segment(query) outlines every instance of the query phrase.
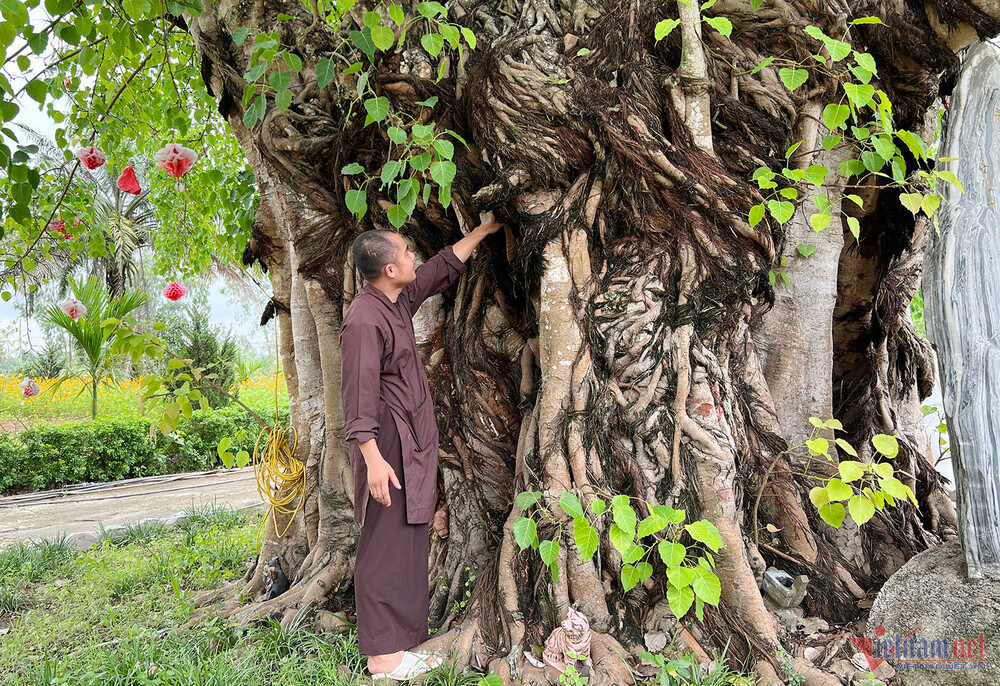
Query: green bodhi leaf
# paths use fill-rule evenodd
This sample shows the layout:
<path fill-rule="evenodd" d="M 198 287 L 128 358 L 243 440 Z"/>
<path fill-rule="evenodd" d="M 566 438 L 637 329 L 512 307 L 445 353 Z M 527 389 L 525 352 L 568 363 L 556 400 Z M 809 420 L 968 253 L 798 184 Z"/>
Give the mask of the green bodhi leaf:
<path fill-rule="evenodd" d="M 560 546 L 557 540 L 547 540 L 541 542 L 538 546 L 539 554 L 544 564 L 548 566 L 553 566 L 558 558 L 560 551 Z"/>
<path fill-rule="evenodd" d="M 694 601 L 695 595 L 690 586 L 685 586 L 681 588 L 668 584 L 667 593 L 668 604 L 671 610 L 676 617 L 681 618 L 687 613 Z"/>
<path fill-rule="evenodd" d="M 851 498 L 849 502 L 848 509 L 853 520 L 860 526 L 869 521 L 874 515 L 876 509 L 874 504 L 866 494 L 859 494 Z"/>
<path fill-rule="evenodd" d="M 623 564 L 621 571 L 621 580 L 624 592 L 628 592 L 640 582 L 640 575 L 637 569 L 630 564 Z"/>
<path fill-rule="evenodd" d="M 721 584 L 719 578 L 713 573 L 700 566 L 693 568 L 695 576 L 691 584 L 692 589 L 698 598 L 704 602 L 713 605 L 718 605 L 721 595 Z"/>
<path fill-rule="evenodd" d="M 357 189 L 351 189 L 346 192 L 345 197 L 345 203 L 350 211 L 358 216 L 362 215 L 367 206 L 365 192 Z"/>
<path fill-rule="evenodd" d="M 522 551 L 530 547 L 538 547 L 537 526 L 533 519 L 526 517 L 521 517 L 516 521 L 513 529 L 515 540 Z"/>
<path fill-rule="evenodd" d="M 866 466 L 862 463 L 855 461 L 843 461 L 838 466 L 838 470 L 841 475 L 842 479 L 845 483 L 850 483 L 862 478 L 866 471 Z"/>
<path fill-rule="evenodd" d="M 792 217 L 794 213 L 795 207 L 793 203 L 788 201 L 768 200 L 768 209 L 771 214 L 779 223 L 783 224 L 789 221 Z"/>
<path fill-rule="evenodd" d="M 686 556 L 687 550 L 685 546 L 679 543 L 668 541 L 661 541 L 658 545 L 658 552 L 665 565 L 669 568 L 677 568 L 682 564 Z"/>
<path fill-rule="evenodd" d="M 804 69 L 794 69 L 785 67 L 779 70 L 779 77 L 782 82 L 790 91 L 794 91 L 808 80 L 808 71 Z"/>
<path fill-rule="evenodd" d="M 387 211 L 387 217 L 389 221 L 394 227 L 398 229 L 403 226 L 407 220 L 409 215 L 407 213 L 400 205 L 394 203 Z"/>
<path fill-rule="evenodd" d="M 582 558 L 586 560 L 592 558 L 599 546 L 599 539 L 597 531 L 589 523 L 586 518 L 581 516 L 574 519 L 574 539 L 579 552 Z"/>
<path fill-rule="evenodd" d="M 733 26 L 731 21 L 725 17 L 705 17 L 704 21 L 714 28 L 725 37 L 730 38 Z"/>
<path fill-rule="evenodd" d="M 668 36 L 680 23 L 680 19 L 664 19 L 657 24 L 654 30 L 654 36 L 656 41 L 662 40 Z"/>
<path fill-rule="evenodd" d="M 815 507 L 819 508 L 827 504 L 829 501 L 828 493 L 826 487 L 818 486 L 812 488 L 809 493 L 810 500 Z"/>
<path fill-rule="evenodd" d="M 841 438 L 837 438 L 836 441 L 837 446 L 848 454 L 854 457 L 858 457 L 858 454 L 854 448 L 846 440 Z"/>
<path fill-rule="evenodd" d="M 896 457 L 899 451 L 899 446 L 898 441 L 895 436 L 883 434 L 877 434 L 871 439 L 874 447 L 880 454 L 890 459 Z"/>
<path fill-rule="evenodd" d="M 560 505 L 566 514 L 573 518 L 584 517 L 584 512 L 580 502 L 577 496 L 570 492 L 565 492 L 560 497 Z"/>
<path fill-rule="evenodd" d="M 518 508 L 523 511 L 540 502 L 541 492 L 539 491 L 524 491 L 526 492 L 519 493 L 515 501 Z"/>
<path fill-rule="evenodd" d="M 824 504 L 819 510 L 819 515 L 826 523 L 835 528 L 839 528 L 843 522 L 846 516 L 846 511 L 844 507 L 840 502 Z"/>
<path fill-rule="evenodd" d="M 706 545 L 714 552 L 718 552 L 724 545 L 721 535 L 715 525 L 707 520 L 699 520 L 685 526 L 685 529 L 693 539 Z"/>
<path fill-rule="evenodd" d="M 830 501 L 840 501 L 849 499 L 854 493 L 853 489 L 838 478 L 831 478 L 828 482 L 826 489 L 827 493 L 827 499 Z"/>

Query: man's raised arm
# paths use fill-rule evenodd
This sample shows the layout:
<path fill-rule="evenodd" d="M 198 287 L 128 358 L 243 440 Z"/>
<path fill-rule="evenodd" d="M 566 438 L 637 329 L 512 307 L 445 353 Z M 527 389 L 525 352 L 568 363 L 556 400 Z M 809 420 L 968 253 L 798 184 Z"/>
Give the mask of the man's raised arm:
<path fill-rule="evenodd" d="M 402 290 L 399 297 L 408 304 L 411 313 L 415 311 L 424 300 L 443 291 L 455 281 L 466 269 L 465 264 L 475 248 L 481 242 L 489 235 L 496 232 L 502 225 L 494 220 L 492 211 L 482 216 L 483 222 L 457 243 L 441 251 L 416 270 L 416 279 Z"/>

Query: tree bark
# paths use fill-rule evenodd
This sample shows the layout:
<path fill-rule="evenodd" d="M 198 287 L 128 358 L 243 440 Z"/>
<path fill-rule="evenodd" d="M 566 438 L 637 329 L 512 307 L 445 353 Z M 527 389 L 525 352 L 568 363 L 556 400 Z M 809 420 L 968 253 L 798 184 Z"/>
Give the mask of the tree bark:
<path fill-rule="evenodd" d="M 430 592 L 434 645 L 454 645 L 461 663 L 542 684 L 546 677 L 520 658 L 576 606 L 595 628 L 593 685 L 630 679 L 616 654 L 641 649 L 648 620 L 666 593 L 662 574 L 624 594 L 618 575 L 623 560 L 604 535 L 596 559 L 581 561 L 565 525 L 555 583 L 534 553 L 520 553 L 512 537 L 518 491 L 539 490 L 548 504 L 570 490 L 589 503 L 597 493 L 623 493 L 652 505 L 669 504 L 716 523 L 726 544 L 717 557 L 723 603 L 684 625 L 698 642 L 755 664 L 762 675 L 781 673 L 776 655 L 788 638 L 765 607 L 758 585 L 768 564 L 812 578 L 805 611 L 840 623 L 858 619 L 857 598 L 874 591 L 907 557 L 945 535 L 954 513 L 940 516 L 941 484 L 927 461 L 926 441 L 912 434 L 914 398 L 928 391 L 929 350 L 906 319 L 927 233 L 889 190 L 849 189 L 865 196 L 860 242 L 846 231 L 841 207 L 824 233 L 813 233 L 804 207 L 784 230 L 767 220 L 751 229 L 746 212 L 761 199 L 748 178 L 760 164 L 780 171 L 791 143 L 805 141 L 792 166 L 826 163 L 833 188 L 851 183 L 837 173 L 838 152 L 817 155 L 820 113 L 833 92 L 833 80 L 816 74 L 793 93 L 780 84 L 777 65 L 752 72 L 770 54 L 804 60 L 821 47 L 802 31 L 810 23 L 841 37 L 850 18 L 877 14 L 885 24 L 852 27 L 852 46 L 878 59 L 880 86 L 892 97 L 898 125 L 926 134 L 923 115 L 937 96 L 941 75 L 957 66 L 958 35 L 986 38 L 1000 31 L 993 6 L 951 1 L 902 5 L 855 0 L 821 3 L 775 0 L 754 14 L 744 0 L 721 0 L 708 12 L 733 21 L 732 41 L 699 22 L 698 6 L 588 0 L 454 1 L 447 19 L 471 29 L 479 41 L 475 52 L 428 54 L 419 40 L 428 25 L 420 20 L 408 29 L 404 50 L 377 53 L 370 82 L 399 111 L 461 134 L 451 206 L 421 201 L 401 230 L 427 258 L 474 225 L 480 210 L 493 209 L 507 227 L 479 248 L 459 285 L 418 312 L 421 344 L 441 431 L 438 513 L 432 528 Z M 336 24 L 316 23 L 308 7 L 291 0 L 217 1 L 187 21 L 208 87 L 246 153 L 262 198 L 249 252 L 269 267 L 297 450 L 307 469 L 308 497 L 284 538 L 269 523 L 259 560 L 240 592 L 254 600 L 231 611 L 245 622 L 276 614 L 286 621 L 317 608 L 349 613 L 356 532 L 351 513 L 353 495 L 339 400 L 339 324 L 360 281 L 348 256 L 353 236 L 372 225 L 385 226 L 391 199 L 370 187 L 366 220 L 359 224 L 343 202 L 355 179 L 339 171 L 352 161 L 375 173 L 398 150 L 356 102 L 357 73 L 317 88 L 316 64 L 323 57 L 369 65 L 347 38 L 369 7 L 361 2 Z M 899 433 L 921 503 L 934 503 L 933 517 L 906 506 L 881 514 L 862 530 L 828 528 L 807 499 L 806 464 L 785 452 L 808 434 L 810 416 L 841 418 L 848 441 L 861 447 L 874 433 Z M 241 102 L 254 32 L 275 29 L 303 62 L 287 112 L 268 99 L 264 119 L 248 131 Z M 285 594 L 265 602 L 262 563 L 277 556 L 293 584 Z M 684 27 L 657 43 L 654 26 L 678 16 Z M 767 281 L 785 254 L 790 287 Z M 251 39 L 238 46 L 231 37 L 239 26 L 251 28 Z M 799 664 L 810 683 L 826 683 L 814 668 Z M 818 246 L 809 259 L 795 256 L 804 241 Z M 415 105 L 432 95 L 439 99 L 433 108 Z M 408 20 L 417 7 L 403 2 Z"/>

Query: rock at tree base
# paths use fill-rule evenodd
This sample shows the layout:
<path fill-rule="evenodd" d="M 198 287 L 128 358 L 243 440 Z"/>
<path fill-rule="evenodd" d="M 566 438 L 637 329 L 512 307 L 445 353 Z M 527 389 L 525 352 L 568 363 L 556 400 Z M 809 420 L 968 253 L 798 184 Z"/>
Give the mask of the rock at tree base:
<path fill-rule="evenodd" d="M 1000 683 L 1000 582 L 987 579 L 968 579 L 966 571 L 965 557 L 958 541 L 952 541 L 916 555 L 887 581 L 873 605 L 868 622 L 867 639 L 852 639 L 870 658 L 870 665 L 887 657 L 906 686 L 995 686 Z"/>
<path fill-rule="evenodd" d="M 98 539 L 98 538 L 95 534 L 86 532 L 81 532 L 79 533 L 74 533 L 66 536 L 65 542 L 76 550 L 79 551 L 84 551 L 89 549 L 95 545 Z"/>

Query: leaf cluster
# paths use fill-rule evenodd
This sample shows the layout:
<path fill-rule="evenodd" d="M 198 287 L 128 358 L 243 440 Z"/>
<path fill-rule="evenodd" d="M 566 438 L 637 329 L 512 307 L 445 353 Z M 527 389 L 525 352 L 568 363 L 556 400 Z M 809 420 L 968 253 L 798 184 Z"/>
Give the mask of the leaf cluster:
<path fill-rule="evenodd" d="M 582 560 L 591 560 L 601 546 L 597 526 L 607 527 L 609 542 L 621 557 L 620 582 L 625 593 L 654 576 L 654 562 L 662 563 L 667 584 L 667 599 L 672 612 L 679 618 L 685 616 L 693 604 L 699 620 L 703 617 L 703 604 L 718 605 L 721 595 L 721 583 L 714 572 L 715 562 L 712 553 L 722 549 L 725 543 L 715 525 L 704 519 L 685 524 L 686 512 L 669 506 L 644 504 L 648 515 L 641 520 L 628 495 L 613 495 L 609 506 L 603 498 L 591 498 L 586 509 L 576 494 L 568 491 L 561 494 L 556 512 L 545 505 L 540 490 L 519 493 L 515 503 L 519 510 L 532 513 L 515 520 L 513 534 L 521 551 L 531 548 L 537 550 L 542 562 L 551 569 L 553 580 L 558 578 L 558 561 L 561 551 L 562 528 L 567 519 L 572 522 L 572 539 Z M 556 525 L 553 539 L 539 540 L 537 517 Z"/>

